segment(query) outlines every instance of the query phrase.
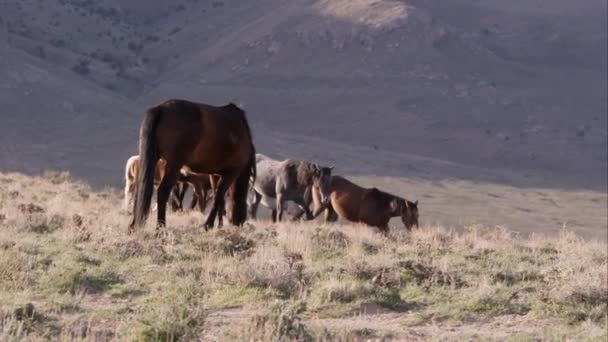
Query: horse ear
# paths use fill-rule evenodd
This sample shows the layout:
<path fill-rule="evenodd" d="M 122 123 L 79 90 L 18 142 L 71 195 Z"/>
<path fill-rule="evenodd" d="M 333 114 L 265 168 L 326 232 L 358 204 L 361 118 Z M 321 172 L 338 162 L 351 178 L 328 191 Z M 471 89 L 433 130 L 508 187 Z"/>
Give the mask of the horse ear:
<path fill-rule="evenodd" d="M 418 200 L 417 199 L 414 203 L 414 207 L 415 205 L 417 208 L 418 203 Z"/>
<path fill-rule="evenodd" d="M 330 171 L 334 169 L 334 165 L 329 166 L 328 168 Z"/>

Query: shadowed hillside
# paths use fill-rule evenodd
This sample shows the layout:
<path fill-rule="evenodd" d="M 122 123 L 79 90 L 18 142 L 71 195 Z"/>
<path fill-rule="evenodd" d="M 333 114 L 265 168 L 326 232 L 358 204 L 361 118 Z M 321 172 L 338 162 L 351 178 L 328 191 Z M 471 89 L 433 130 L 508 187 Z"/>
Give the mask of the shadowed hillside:
<path fill-rule="evenodd" d="M 0 2 L 0 64 L 2 112 L 0 130 L 0 169 L 36 173 L 48 169 L 67 169 L 99 186 L 121 184 L 123 162 L 136 151 L 136 134 L 145 108 L 171 96 L 218 104 L 234 100 L 247 110 L 260 151 L 288 157 L 304 157 L 335 163 L 340 174 L 359 177 L 369 185 L 394 179 L 394 191 L 425 199 L 429 221 L 458 226 L 464 221 L 495 225 L 504 224 L 528 231 L 555 231 L 566 225 L 588 236 L 605 237 L 606 213 L 607 124 L 606 83 L 606 1 L 599 0 L 579 2 L 558 0 L 479 1 L 263 0 L 166 1 L 14 0 Z M 495 205 L 495 213 L 483 209 Z M 491 196 L 498 190 L 501 200 Z"/>

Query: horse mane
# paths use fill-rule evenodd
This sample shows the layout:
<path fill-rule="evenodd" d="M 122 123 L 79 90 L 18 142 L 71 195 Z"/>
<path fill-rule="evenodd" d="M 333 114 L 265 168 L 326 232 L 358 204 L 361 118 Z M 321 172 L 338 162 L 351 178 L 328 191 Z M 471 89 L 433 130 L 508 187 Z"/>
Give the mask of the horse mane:
<path fill-rule="evenodd" d="M 397 197 L 393 195 L 378 189 L 379 188 L 373 187 L 368 189 L 368 195 L 377 200 L 385 202 L 389 202 L 395 199 Z"/>
<path fill-rule="evenodd" d="M 297 176 L 297 180 L 299 184 L 305 184 L 310 183 L 311 179 L 316 175 L 318 175 L 320 170 L 320 166 L 316 164 L 305 161 L 293 160 L 289 160 L 287 163 L 287 167 L 294 167 L 296 171 Z"/>
<path fill-rule="evenodd" d="M 367 195 L 379 202 L 389 204 L 393 201 L 397 201 L 399 206 L 406 206 L 406 203 L 409 204 L 407 200 L 403 198 L 389 193 L 378 189 L 376 187 L 368 188 Z M 410 204 L 413 205 L 413 203 Z"/>

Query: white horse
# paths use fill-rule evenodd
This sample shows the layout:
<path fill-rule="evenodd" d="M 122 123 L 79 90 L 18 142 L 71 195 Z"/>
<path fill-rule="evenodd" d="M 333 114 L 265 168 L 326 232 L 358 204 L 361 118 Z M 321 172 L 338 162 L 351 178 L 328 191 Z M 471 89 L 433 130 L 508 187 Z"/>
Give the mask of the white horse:
<path fill-rule="evenodd" d="M 139 155 L 135 155 L 128 158 L 125 168 L 124 207 L 127 211 L 133 200 L 133 195 L 135 191 L 135 184 L 140 170 Z M 159 186 L 161 182 L 165 172 L 166 162 L 164 159 L 159 159 L 156 165 L 154 179 L 154 187 L 155 189 Z"/>

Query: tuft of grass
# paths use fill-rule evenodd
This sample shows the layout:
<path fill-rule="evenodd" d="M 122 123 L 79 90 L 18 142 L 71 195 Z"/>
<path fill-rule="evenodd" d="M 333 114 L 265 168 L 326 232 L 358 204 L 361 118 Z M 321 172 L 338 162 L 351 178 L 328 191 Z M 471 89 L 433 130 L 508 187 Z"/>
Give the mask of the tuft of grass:
<path fill-rule="evenodd" d="M 255 245 L 254 241 L 235 230 L 227 231 L 229 230 L 218 230 L 215 234 L 215 239 L 201 241 L 199 247 L 203 253 L 218 253 L 224 256 L 247 256 L 254 252 Z"/>
<path fill-rule="evenodd" d="M 236 286 L 223 286 L 220 288 L 210 291 L 207 296 L 208 306 L 216 308 L 231 307 L 254 303 L 260 303 L 268 301 L 274 298 L 278 297 L 277 293 L 271 289 L 267 289 L 259 287 L 241 286 Z"/>
<path fill-rule="evenodd" d="M 311 309 L 318 315 L 325 317 L 343 317 L 354 313 L 358 311 L 362 304 L 367 304 L 372 303 L 384 308 L 392 310 L 400 310 L 405 308 L 406 304 L 401 298 L 398 288 L 376 286 L 368 282 L 364 282 L 352 279 L 337 279 L 333 278 L 321 283 L 315 287 L 311 295 Z"/>
<path fill-rule="evenodd" d="M 9 313 L 0 312 L 0 340 L 5 341 L 14 341 L 21 340 L 33 335 L 42 336 L 57 335 L 60 331 L 60 327 L 58 327 L 54 318 L 42 312 L 31 303 L 19 306 Z"/>
<path fill-rule="evenodd" d="M 113 272 L 103 272 L 96 274 L 91 273 L 85 269 L 59 269 L 52 273 L 46 285 L 54 288 L 57 292 L 75 294 L 82 292 L 90 294 L 104 292 L 110 289 L 115 285 L 120 284 L 123 282 L 119 275 Z"/>
<path fill-rule="evenodd" d="M 0 250 L 0 290 L 5 291 L 13 291 L 27 288 L 33 284 L 34 284 L 34 277 L 30 271 L 36 267 L 36 258 L 29 256 L 24 253 L 11 249 L 9 250 Z"/>
<path fill-rule="evenodd" d="M 149 311 L 144 312 L 137 320 L 128 335 L 132 340 L 155 341 L 173 341 L 190 340 L 194 338 L 200 330 L 204 322 L 205 314 L 197 307 L 189 307 L 186 305 L 172 305 L 168 305 L 152 307 Z"/>
<path fill-rule="evenodd" d="M 349 237 L 340 230 L 332 229 L 328 229 L 316 228 L 310 237 L 310 242 L 314 250 L 313 254 L 313 258 L 320 259 L 329 259 L 344 256 L 346 248 L 350 243 Z"/>
<path fill-rule="evenodd" d="M 544 282 L 544 276 L 538 272 L 524 271 L 515 271 L 517 272 L 509 271 L 501 271 L 503 272 L 498 272 L 492 275 L 492 280 L 496 283 L 500 283 L 504 284 L 508 286 L 513 286 L 519 283 L 524 282 Z"/>
<path fill-rule="evenodd" d="M 305 310 L 305 306 L 301 303 L 297 303 L 288 306 L 274 305 L 270 307 L 263 313 L 253 315 L 241 328 L 237 334 L 226 333 L 225 339 L 240 341 L 245 335 L 249 341 L 314 341 L 313 335 L 302 321 L 299 315 Z"/>

